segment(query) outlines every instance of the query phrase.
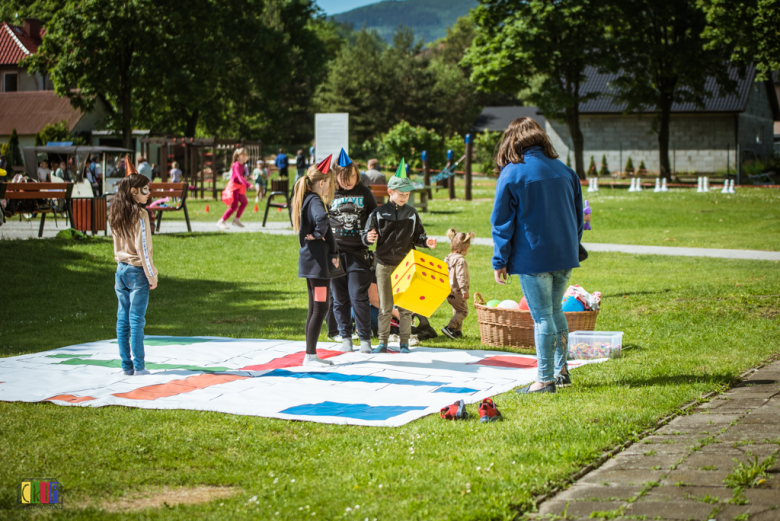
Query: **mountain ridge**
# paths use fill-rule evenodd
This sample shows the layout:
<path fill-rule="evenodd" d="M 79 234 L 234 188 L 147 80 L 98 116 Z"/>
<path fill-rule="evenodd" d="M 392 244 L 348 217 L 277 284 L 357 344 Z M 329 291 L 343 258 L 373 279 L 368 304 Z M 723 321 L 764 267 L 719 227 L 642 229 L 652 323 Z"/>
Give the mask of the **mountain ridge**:
<path fill-rule="evenodd" d="M 400 24 L 413 28 L 416 38 L 422 38 L 427 42 L 431 42 L 446 36 L 446 29 L 454 24 L 458 18 L 467 14 L 469 10 L 477 5 L 477 0 L 384 0 L 379 2 L 334 15 L 330 17 L 339 22 L 351 24 L 358 31 L 364 24 L 369 29 L 375 30 L 386 41 L 391 42 L 393 33 Z"/>

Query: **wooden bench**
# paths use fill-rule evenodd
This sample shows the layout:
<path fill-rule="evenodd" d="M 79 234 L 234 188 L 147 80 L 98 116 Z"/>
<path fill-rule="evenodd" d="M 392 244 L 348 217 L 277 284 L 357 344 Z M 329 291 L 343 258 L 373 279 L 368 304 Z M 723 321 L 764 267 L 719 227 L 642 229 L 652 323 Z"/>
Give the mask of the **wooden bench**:
<path fill-rule="evenodd" d="M 374 196 L 378 205 L 384 204 L 385 197 L 389 196 L 387 190 L 387 185 L 369 185 L 369 188 Z"/>
<path fill-rule="evenodd" d="M 46 204 L 40 204 L 36 202 L 35 207 L 28 212 L 26 211 L 21 213 L 40 213 L 41 217 L 38 237 L 42 237 L 47 213 L 53 213 L 56 221 L 56 200 L 62 199 L 66 201 L 65 207 L 71 227 L 73 224 L 71 201 L 73 183 L 33 182 L 29 183 L 0 183 L 0 199 L 13 200 L 45 200 Z"/>
<path fill-rule="evenodd" d="M 162 218 L 164 212 L 175 211 L 183 211 L 188 231 L 192 232 L 190 221 L 186 204 L 186 200 L 188 193 L 188 187 L 187 183 L 150 183 L 150 202 L 164 198 L 177 198 L 179 203 L 175 206 L 157 207 L 146 207 L 151 212 L 157 212 L 155 232 L 159 232 Z"/>

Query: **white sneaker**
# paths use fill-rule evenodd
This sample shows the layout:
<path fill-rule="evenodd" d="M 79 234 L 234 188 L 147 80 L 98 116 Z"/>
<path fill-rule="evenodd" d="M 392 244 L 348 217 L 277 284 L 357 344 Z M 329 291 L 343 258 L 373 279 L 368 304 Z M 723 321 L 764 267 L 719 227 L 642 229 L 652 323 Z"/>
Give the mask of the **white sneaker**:
<path fill-rule="evenodd" d="M 228 228 L 227 224 L 221 219 L 217 222 L 217 226 L 222 229 L 225 230 L 229 229 Z"/>
<path fill-rule="evenodd" d="M 232 220 L 232 225 L 240 228 L 244 228 L 244 226 L 240 221 L 238 218 L 234 218 L 233 222 Z"/>
<path fill-rule="evenodd" d="M 371 345 L 370 341 L 366 340 L 367 341 L 361 341 L 360 348 L 360 353 L 366 354 L 371 352 Z"/>
<path fill-rule="evenodd" d="M 336 335 L 333 337 L 329 337 L 327 338 L 333 342 L 339 343 L 337 342 L 342 342 L 342 338 L 340 335 Z"/>
<path fill-rule="evenodd" d="M 151 372 L 145 369 L 139 371 L 135 371 L 135 376 L 146 375 L 150 375 L 151 373 Z"/>
<path fill-rule="evenodd" d="M 400 342 L 400 338 L 399 335 L 394 334 L 390 334 L 388 339 L 388 343 L 395 342 Z"/>
<path fill-rule="evenodd" d="M 420 342 L 417 335 L 412 335 L 410 336 L 409 345 L 410 347 L 415 346 L 419 346 L 420 344 Z"/>
<path fill-rule="evenodd" d="M 321 367 L 333 365 L 331 361 L 319 358 L 317 355 L 306 354 L 303 361 L 303 366 L 310 366 Z"/>

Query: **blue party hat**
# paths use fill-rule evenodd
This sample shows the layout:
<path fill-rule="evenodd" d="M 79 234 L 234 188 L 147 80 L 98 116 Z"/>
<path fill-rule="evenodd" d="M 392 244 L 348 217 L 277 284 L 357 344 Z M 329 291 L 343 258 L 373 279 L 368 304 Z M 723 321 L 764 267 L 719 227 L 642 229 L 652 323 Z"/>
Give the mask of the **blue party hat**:
<path fill-rule="evenodd" d="M 343 148 L 342 147 L 338 160 L 338 166 L 342 168 L 346 167 L 352 163 L 352 161 L 347 154 Z"/>

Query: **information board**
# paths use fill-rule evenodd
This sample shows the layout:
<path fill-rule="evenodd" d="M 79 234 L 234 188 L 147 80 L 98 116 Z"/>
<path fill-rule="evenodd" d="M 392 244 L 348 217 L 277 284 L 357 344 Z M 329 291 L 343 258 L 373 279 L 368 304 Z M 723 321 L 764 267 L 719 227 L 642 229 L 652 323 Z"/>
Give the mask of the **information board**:
<path fill-rule="evenodd" d="M 315 115 L 315 161 L 319 163 L 331 154 L 337 159 L 342 148 L 349 154 L 349 131 L 348 129 L 349 113 L 324 113 Z"/>

